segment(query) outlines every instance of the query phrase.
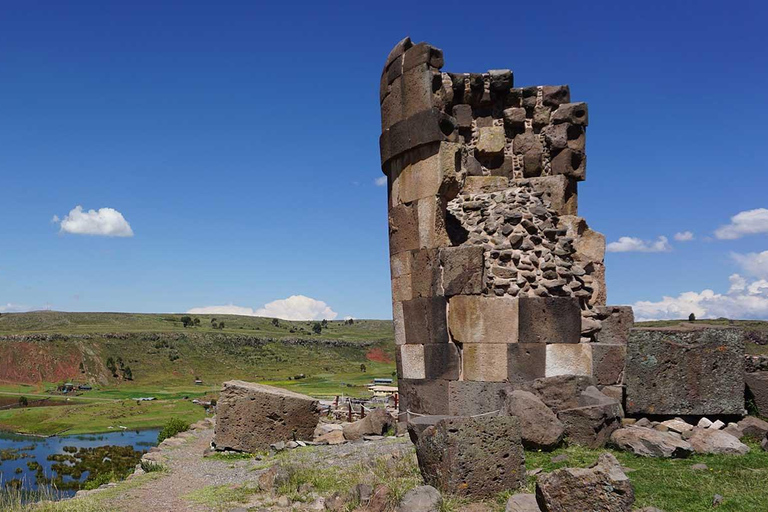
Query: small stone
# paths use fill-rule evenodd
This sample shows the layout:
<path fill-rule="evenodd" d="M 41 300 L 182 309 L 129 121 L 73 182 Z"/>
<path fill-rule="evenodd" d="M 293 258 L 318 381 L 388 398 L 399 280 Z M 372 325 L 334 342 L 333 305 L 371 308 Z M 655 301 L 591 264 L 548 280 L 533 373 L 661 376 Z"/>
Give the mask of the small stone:
<path fill-rule="evenodd" d="M 722 495 L 716 494 L 713 497 L 712 503 L 712 507 L 714 508 L 719 506 L 723 503 L 724 499 Z"/>
<path fill-rule="evenodd" d="M 716 430 L 718 430 L 722 429 L 725 425 L 725 423 L 720 420 L 717 420 L 711 424 L 708 428 Z"/>
<path fill-rule="evenodd" d="M 704 470 L 708 470 L 709 469 L 707 465 L 702 463 L 696 463 L 698 464 L 694 464 L 691 466 L 691 470 L 698 471 Z"/>
<path fill-rule="evenodd" d="M 397 512 L 439 512 L 441 508 L 443 500 L 439 491 L 433 487 L 428 486 L 420 486 L 410 490 L 403 497 L 397 509 Z"/>
<path fill-rule="evenodd" d="M 283 495 L 278 498 L 277 502 L 277 506 L 282 508 L 286 508 L 290 506 L 291 505 L 291 501 L 288 497 Z"/>
<path fill-rule="evenodd" d="M 555 456 L 550 459 L 552 463 L 558 463 L 567 461 L 570 458 L 565 454 L 562 454 Z"/>
<path fill-rule="evenodd" d="M 515 494 L 510 497 L 506 505 L 505 512 L 540 512 L 540 509 L 538 505 L 534 494 Z"/>
<path fill-rule="evenodd" d="M 697 424 L 697 427 L 702 428 L 709 428 L 712 424 L 712 422 L 708 419 L 706 417 L 702 417 Z"/>

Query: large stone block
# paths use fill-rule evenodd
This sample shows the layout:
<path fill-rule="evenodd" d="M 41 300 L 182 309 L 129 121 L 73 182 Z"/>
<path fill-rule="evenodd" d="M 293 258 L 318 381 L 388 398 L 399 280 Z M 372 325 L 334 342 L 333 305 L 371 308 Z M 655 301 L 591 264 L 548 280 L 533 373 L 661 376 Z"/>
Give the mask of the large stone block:
<path fill-rule="evenodd" d="M 402 414 L 400 420 L 405 420 L 408 413 L 412 413 L 424 415 L 449 415 L 449 391 L 448 386 L 450 381 L 439 379 L 432 380 L 412 379 L 398 378 L 399 407 Z"/>
<path fill-rule="evenodd" d="M 502 409 L 504 401 L 504 391 L 509 389 L 509 384 L 500 382 L 463 381 L 448 381 L 448 395 L 449 405 L 447 414 L 458 416 L 491 415 L 498 412 Z"/>
<path fill-rule="evenodd" d="M 442 295 L 441 282 L 440 254 L 437 249 L 423 249 L 412 252 L 412 271 L 410 277 L 412 295 L 414 298 L 419 297 L 430 297 Z"/>
<path fill-rule="evenodd" d="M 505 146 L 505 134 L 503 126 L 489 126 L 491 127 L 479 128 L 479 136 L 476 150 L 480 157 L 489 157 L 501 154 L 504 150 Z"/>
<path fill-rule="evenodd" d="M 760 371 L 756 372 L 745 373 L 746 395 L 751 400 L 753 405 L 756 407 L 758 414 L 764 417 L 768 417 L 768 371 Z"/>
<path fill-rule="evenodd" d="M 430 197 L 417 200 L 419 248 L 437 248 L 450 245 L 450 241 L 446 230 L 445 219 L 445 207 L 443 201 L 438 197 Z"/>
<path fill-rule="evenodd" d="M 418 211 L 415 204 L 400 204 L 389 209 L 389 230 L 390 254 L 395 254 L 419 248 L 419 232 Z"/>
<path fill-rule="evenodd" d="M 596 385 L 596 380 L 591 376 L 561 375 L 561 376 L 542 378 L 514 386 L 533 393 L 541 399 L 545 404 L 556 412 L 566 409 L 582 406 L 583 404 L 579 399 L 585 390 Z"/>
<path fill-rule="evenodd" d="M 569 148 L 565 148 L 555 155 L 551 161 L 551 169 L 553 175 L 564 175 L 579 181 L 584 181 L 586 177 L 586 155 L 582 152 L 573 150 Z"/>
<path fill-rule="evenodd" d="M 517 182 L 521 185 L 530 185 L 534 191 L 543 192 L 543 198 L 546 204 L 560 215 L 576 215 L 578 206 L 577 183 L 565 176 L 549 176 L 543 177 L 525 179 Z"/>
<path fill-rule="evenodd" d="M 500 492 L 519 488 L 526 480 L 524 453 L 521 441 L 520 421 L 512 415 L 480 418 L 454 418 L 439 420 L 437 424 L 423 431 L 416 444 L 416 451 L 420 469 L 425 482 L 446 493 L 483 498 L 491 497 Z"/>
<path fill-rule="evenodd" d="M 403 302 L 393 301 L 393 322 L 395 342 L 397 346 L 406 343 L 405 335 L 405 331 L 403 307 Z"/>
<path fill-rule="evenodd" d="M 627 347 L 626 388 L 626 400 L 627 412 L 631 414 L 698 415 L 742 415 L 744 410 L 744 342 L 740 330 L 707 328 L 696 331 L 686 331 L 670 329 L 632 329 Z"/>
<path fill-rule="evenodd" d="M 626 344 L 620 344 L 590 343 L 592 350 L 592 372 L 599 385 L 606 386 L 622 384 L 623 382 L 626 354 Z"/>
<path fill-rule="evenodd" d="M 460 246 L 440 249 L 440 256 L 442 287 L 442 293 L 447 296 L 481 294 L 483 286 L 484 262 L 484 250 L 482 246 Z"/>
<path fill-rule="evenodd" d="M 508 378 L 508 344 L 476 343 L 469 343 L 464 345 L 462 356 L 462 374 L 464 379 L 469 381 L 498 382 L 505 382 Z"/>
<path fill-rule="evenodd" d="M 581 325 L 581 317 L 579 304 L 577 299 L 568 297 L 527 297 L 519 299 L 519 332 L 518 341 L 522 343 L 578 343 L 580 339 Z"/>
<path fill-rule="evenodd" d="M 422 64 L 405 71 L 401 78 L 403 81 L 403 116 L 407 118 L 419 112 L 431 109 L 434 106 L 432 88 L 433 74 L 427 64 Z"/>
<path fill-rule="evenodd" d="M 442 141 L 454 141 L 456 137 L 456 127 L 454 118 L 435 108 L 416 113 L 392 125 L 380 135 L 380 146 L 381 160 L 383 167 L 391 159 L 409 150 L 425 144 Z"/>
<path fill-rule="evenodd" d="M 519 343 L 508 345 L 507 363 L 508 375 L 509 382 L 524 382 L 545 377 L 546 363 L 546 345 L 539 343 Z"/>
<path fill-rule="evenodd" d="M 509 187 L 509 179 L 504 176 L 466 176 L 462 190 L 462 194 L 476 194 L 496 192 L 501 191 Z"/>
<path fill-rule="evenodd" d="M 217 416 L 213 445 L 219 450 L 233 450 L 247 452 L 254 452 L 268 449 L 270 444 L 281 441 L 300 440 L 313 440 L 314 431 L 319 421 L 318 401 L 305 395 L 270 386 L 235 380 L 225 382 L 217 404 Z"/>
<path fill-rule="evenodd" d="M 593 372 L 592 349 L 591 345 L 587 343 L 582 344 L 578 343 L 574 344 L 568 343 L 557 343 L 546 345 L 546 360 L 545 377 L 553 377 L 561 375 L 576 375 L 591 376 Z"/>
<path fill-rule="evenodd" d="M 602 306 L 597 308 L 598 313 L 601 323 L 601 329 L 596 335 L 597 342 L 612 344 L 626 344 L 629 337 L 629 333 L 634 324 L 634 314 L 631 306 Z"/>
<path fill-rule="evenodd" d="M 518 339 L 518 300 L 507 297 L 490 297 L 475 295 L 457 295 L 449 299 L 449 312 L 448 316 L 449 328 L 453 339 L 462 343 L 516 343 Z"/>
<path fill-rule="evenodd" d="M 422 345 L 418 344 L 407 344 L 399 346 L 402 369 L 402 378 L 409 379 L 436 379 L 457 380 L 460 375 L 461 365 L 457 347 L 452 343 Z"/>
<path fill-rule="evenodd" d="M 457 166 L 460 166 L 460 155 L 457 159 L 457 153 L 460 148 L 458 144 L 444 142 L 422 146 L 409 151 L 402 160 L 402 170 L 398 176 L 399 202 L 406 203 L 424 198 L 433 197 L 443 192 L 458 188 Z"/>
<path fill-rule="evenodd" d="M 557 414 L 558 418 L 565 426 L 566 434 L 569 442 L 595 448 L 604 446 L 614 431 L 621 427 L 621 420 L 624 416 L 622 406 L 618 401 L 603 394 L 596 387 L 588 387 L 578 397 L 580 407 L 560 410 Z"/>
<path fill-rule="evenodd" d="M 422 297 L 403 302 L 403 314 L 406 343 L 415 344 L 445 343 L 449 340 L 446 328 L 446 303 L 444 297 Z"/>

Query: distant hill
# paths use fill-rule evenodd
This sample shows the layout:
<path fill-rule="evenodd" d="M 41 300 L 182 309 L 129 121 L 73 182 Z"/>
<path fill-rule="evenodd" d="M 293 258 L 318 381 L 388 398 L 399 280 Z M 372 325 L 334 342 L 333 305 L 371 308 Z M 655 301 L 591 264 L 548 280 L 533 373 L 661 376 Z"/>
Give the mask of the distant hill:
<path fill-rule="evenodd" d="M 313 332 L 314 321 L 288 321 L 266 318 L 228 315 L 142 314 L 120 313 L 68 313 L 43 311 L 39 312 L 4 314 L 0 316 L 0 384 L 41 384 L 71 381 L 105 387 L 123 387 L 141 389 L 187 389 L 199 377 L 205 386 L 218 386 L 222 381 L 235 378 L 239 379 L 283 382 L 289 387 L 307 384 L 321 389 L 326 382 L 330 393 L 338 392 L 340 378 L 358 385 L 374 376 L 390 376 L 394 370 L 393 322 L 380 320 L 330 321 L 320 325 L 320 333 Z M 185 327 L 182 317 L 189 317 L 198 325 Z"/>

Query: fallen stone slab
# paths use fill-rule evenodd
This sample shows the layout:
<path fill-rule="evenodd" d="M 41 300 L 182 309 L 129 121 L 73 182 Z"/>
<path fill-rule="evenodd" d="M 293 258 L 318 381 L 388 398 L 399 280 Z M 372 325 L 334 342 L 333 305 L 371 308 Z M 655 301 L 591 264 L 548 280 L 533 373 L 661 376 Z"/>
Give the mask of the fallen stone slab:
<path fill-rule="evenodd" d="M 538 477 L 536 485 L 536 499 L 542 511 L 549 512 L 598 511 L 605 512 L 630 512 L 634 501 L 634 493 L 630 482 L 617 459 L 609 453 L 602 453 L 598 459 L 597 463 L 589 468 L 563 468 Z"/>
<path fill-rule="evenodd" d="M 562 441 L 565 431 L 565 427 L 552 410 L 533 394 L 529 392 L 520 390 L 514 390 L 507 393 L 505 397 L 505 404 L 501 413 L 516 416 L 520 419 L 522 441 L 524 448 L 550 450 L 556 448 Z"/>
<path fill-rule="evenodd" d="M 542 512 L 538 505 L 535 494 L 515 494 L 510 497 L 507 502 L 505 512 Z"/>
<path fill-rule="evenodd" d="M 611 434 L 611 443 L 621 450 L 630 451 L 637 455 L 649 457 L 678 458 L 687 458 L 693 451 L 693 447 L 678 434 L 671 432 L 661 432 L 653 429 L 631 426 L 618 429 Z"/>
<path fill-rule="evenodd" d="M 737 426 L 744 436 L 751 437 L 755 439 L 763 439 L 768 433 L 768 422 L 753 416 L 747 416 L 737 423 Z"/>
<path fill-rule="evenodd" d="M 271 444 L 282 441 L 299 440 L 311 440 L 319 420 L 318 401 L 308 396 L 275 387 L 235 380 L 225 383 L 217 404 L 217 417 L 212 445 L 218 450 L 233 450 L 245 452 L 254 452 L 268 449 Z"/>
<path fill-rule="evenodd" d="M 588 387 L 577 397 L 581 406 L 558 411 L 557 417 L 565 426 L 565 431 L 568 442 L 583 445 L 592 448 L 598 448 L 604 446 L 614 431 L 621 427 L 621 421 L 623 417 L 623 410 L 619 402 L 601 393 L 595 387 Z"/>
<path fill-rule="evenodd" d="M 479 498 L 491 497 L 502 491 L 518 489 L 526 480 L 523 448 L 521 438 L 520 420 L 514 416 L 471 417 L 443 419 L 423 431 L 416 444 L 416 452 L 420 470 L 425 482 L 443 492 Z"/>
<path fill-rule="evenodd" d="M 743 455 L 750 451 L 749 447 L 741 442 L 735 437 L 723 431 L 710 429 L 700 429 L 696 428 L 688 441 L 696 453 L 705 454 L 720 454 Z"/>
<path fill-rule="evenodd" d="M 694 426 L 690 424 L 679 418 L 673 418 L 675 419 L 668 420 L 661 422 L 661 425 L 664 425 L 668 430 L 682 434 L 684 432 L 688 431 L 693 430 Z"/>
<path fill-rule="evenodd" d="M 383 435 L 389 430 L 395 428 L 396 422 L 394 418 L 383 408 L 375 408 L 363 418 L 352 423 L 348 423 L 343 426 L 343 433 L 346 440 L 353 441 L 363 439 L 364 436 L 375 435 Z"/>
<path fill-rule="evenodd" d="M 707 328 L 695 331 L 675 329 L 632 329 L 627 347 L 626 380 L 626 406 L 628 414 L 689 415 L 742 415 L 744 408 L 744 341 L 741 331 L 733 329 Z"/>
<path fill-rule="evenodd" d="M 417 487 L 412 489 L 405 494 L 401 500 L 397 508 L 397 512 L 439 512 L 442 506 L 443 501 L 442 496 L 438 490 L 431 486 L 427 485 Z"/>

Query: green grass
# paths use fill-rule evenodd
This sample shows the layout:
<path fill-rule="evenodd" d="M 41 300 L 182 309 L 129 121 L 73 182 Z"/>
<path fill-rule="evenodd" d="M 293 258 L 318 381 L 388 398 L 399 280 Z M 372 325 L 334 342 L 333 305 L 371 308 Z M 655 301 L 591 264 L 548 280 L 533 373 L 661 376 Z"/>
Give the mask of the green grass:
<path fill-rule="evenodd" d="M 188 494 L 184 498 L 194 503 L 206 506 L 208 510 L 223 511 L 230 510 L 234 505 L 247 503 L 251 497 L 259 492 L 258 487 L 242 486 L 235 486 L 219 485 L 217 486 L 208 486 Z"/>
<path fill-rule="evenodd" d="M 196 422 L 204 417 L 205 413 L 202 407 L 183 400 L 137 402 L 133 401 L 97 402 L 68 406 L 17 409 L 0 411 L 0 429 L 28 434 L 43 435 L 50 435 L 58 433 L 78 434 L 120 431 L 122 425 L 129 430 L 135 430 L 159 427 L 172 418 L 177 418 L 189 423 Z"/>

